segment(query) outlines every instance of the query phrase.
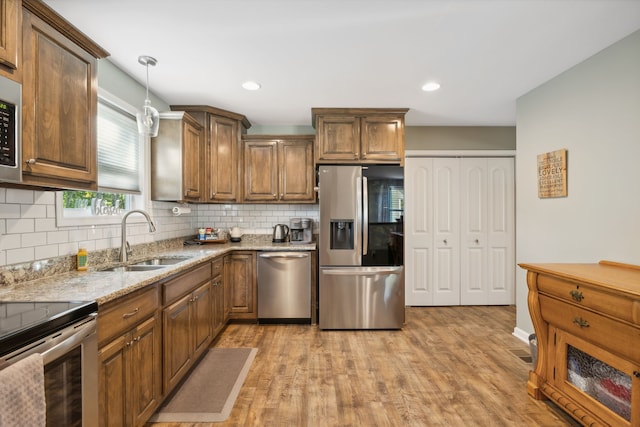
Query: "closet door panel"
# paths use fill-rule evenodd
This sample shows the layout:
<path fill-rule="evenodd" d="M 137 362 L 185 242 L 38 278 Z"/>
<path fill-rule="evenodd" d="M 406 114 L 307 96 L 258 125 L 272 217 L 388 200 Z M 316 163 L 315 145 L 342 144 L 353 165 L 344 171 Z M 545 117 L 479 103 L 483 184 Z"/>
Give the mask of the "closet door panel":
<path fill-rule="evenodd" d="M 432 266 L 433 248 L 433 159 L 425 158 L 407 158 L 405 164 L 405 229 L 404 233 L 405 273 L 405 303 L 409 306 L 422 306 L 433 305 L 433 270 Z"/>
<path fill-rule="evenodd" d="M 459 189 L 460 182 L 459 159 L 451 158 L 435 158 L 433 167 L 434 179 L 434 222 L 435 226 L 434 233 L 434 292 L 433 305 L 458 305 L 460 301 L 460 217 L 459 212 L 460 208 Z"/>

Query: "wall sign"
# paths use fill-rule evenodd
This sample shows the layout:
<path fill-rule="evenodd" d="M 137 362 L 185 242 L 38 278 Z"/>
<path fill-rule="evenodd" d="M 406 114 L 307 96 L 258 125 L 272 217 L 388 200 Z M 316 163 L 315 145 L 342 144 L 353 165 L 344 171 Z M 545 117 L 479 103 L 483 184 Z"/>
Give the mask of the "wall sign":
<path fill-rule="evenodd" d="M 537 156 L 538 178 L 538 198 L 554 198 L 567 196 L 567 149 L 562 149 L 551 152 L 541 154 Z"/>

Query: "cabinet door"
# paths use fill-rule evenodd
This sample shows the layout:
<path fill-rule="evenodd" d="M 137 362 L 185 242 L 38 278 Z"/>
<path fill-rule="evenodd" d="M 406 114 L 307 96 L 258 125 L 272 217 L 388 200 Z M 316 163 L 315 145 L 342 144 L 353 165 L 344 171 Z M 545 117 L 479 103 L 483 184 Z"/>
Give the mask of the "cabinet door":
<path fill-rule="evenodd" d="M 347 161 L 352 162 L 360 158 L 360 123 L 359 118 L 352 116 L 324 116 L 318 117 L 317 124 L 316 144 L 315 149 L 316 161 Z"/>
<path fill-rule="evenodd" d="M 210 115 L 209 132 L 210 137 L 208 174 L 209 178 L 208 190 L 209 192 L 208 197 L 210 201 L 234 202 L 239 201 L 239 169 L 238 148 L 239 144 L 238 127 L 238 122 L 234 120 Z"/>
<path fill-rule="evenodd" d="M 640 414 L 637 410 L 640 406 L 640 393 L 638 393 L 640 367 L 602 348 L 562 330 L 551 327 L 550 334 L 555 345 L 555 350 L 551 357 L 550 382 L 556 387 L 593 415 L 597 416 L 608 425 L 625 426 L 635 426 L 640 425 Z"/>
<path fill-rule="evenodd" d="M 278 200 L 278 156 L 277 141 L 273 140 L 250 140 L 248 139 L 243 141 L 244 171 L 244 190 L 243 199 L 246 201 L 274 201 Z"/>
<path fill-rule="evenodd" d="M 22 157 L 24 162 L 23 181 L 27 184 L 59 188 L 97 189 L 96 121 L 97 113 L 97 86 L 96 59 L 38 18 L 24 9 L 23 16 L 23 120 Z"/>
<path fill-rule="evenodd" d="M 223 326 L 225 321 L 224 285 L 223 276 L 218 276 L 212 280 L 212 321 L 213 329 L 212 334 L 214 338 L 219 333 Z"/>
<path fill-rule="evenodd" d="M 126 334 L 112 341 L 100 349 L 99 354 L 99 425 L 103 427 L 116 427 L 130 425 L 127 421 L 127 415 L 129 411 L 126 398 L 128 385 L 127 374 L 127 356 L 126 349 L 130 340 L 130 334 Z"/>
<path fill-rule="evenodd" d="M 227 256 L 229 262 L 225 264 L 225 281 L 229 280 L 231 293 L 229 303 L 230 317 L 238 319 L 252 319 L 257 318 L 257 293 L 255 271 L 255 254 L 252 252 L 238 252 Z"/>
<path fill-rule="evenodd" d="M 130 411 L 133 418 L 133 425 L 139 426 L 144 424 L 160 404 L 162 381 L 160 327 L 158 317 L 154 316 L 141 324 L 133 330 L 130 348 L 131 353 L 129 374 L 130 380 L 130 395 L 131 407 Z"/>
<path fill-rule="evenodd" d="M 199 201 L 202 195 L 201 189 L 204 182 L 202 171 L 203 158 L 203 148 L 202 133 L 201 129 L 197 127 L 185 120 L 183 124 L 183 150 L 184 154 L 183 159 L 183 196 L 185 200 Z"/>
<path fill-rule="evenodd" d="M 12 69 L 16 69 L 18 64 L 18 41 L 20 38 L 20 28 L 19 28 L 21 4 L 21 0 L 0 0 L 0 64 Z"/>
<path fill-rule="evenodd" d="M 193 341 L 191 303 L 192 295 L 188 294 L 163 310 L 164 362 L 164 394 L 168 393 L 179 381 L 183 376 L 191 365 L 192 361 L 193 347 Z"/>
<path fill-rule="evenodd" d="M 313 139 L 302 140 L 284 140 L 279 142 L 279 187 L 280 191 L 279 200 L 286 202 L 300 202 L 302 201 L 315 202 L 315 193 L 314 189 L 315 183 L 315 172 L 313 162 Z"/>
<path fill-rule="evenodd" d="M 211 338 L 212 326 L 211 293 L 211 283 L 207 282 L 193 292 L 192 300 L 194 320 L 193 322 L 194 344 L 194 360 L 205 349 L 209 343 Z"/>
<path fill-rule="evenodd" d="M 379 115 L 367 116 L 361 118 L 361 160 L 369 162 L 383 162 L 402 163 L 404 155 L 404 119 L 399 116 Z"/>

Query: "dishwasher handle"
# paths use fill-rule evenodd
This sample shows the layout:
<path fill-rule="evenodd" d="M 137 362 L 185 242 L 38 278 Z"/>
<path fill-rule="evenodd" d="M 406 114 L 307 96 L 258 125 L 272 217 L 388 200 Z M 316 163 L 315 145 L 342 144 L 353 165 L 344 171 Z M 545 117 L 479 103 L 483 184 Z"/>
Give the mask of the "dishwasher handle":
<path fill-rule="evenodd" d="M 271 259 L 276 258 L 287 258 L 291 259 L 300 258 L 305 258 L 309 257 L 309 253 L 279 253 L 275 252 L 277 253 L 260 253 L 258 256 L 261 258 L 267 258 Z"/>

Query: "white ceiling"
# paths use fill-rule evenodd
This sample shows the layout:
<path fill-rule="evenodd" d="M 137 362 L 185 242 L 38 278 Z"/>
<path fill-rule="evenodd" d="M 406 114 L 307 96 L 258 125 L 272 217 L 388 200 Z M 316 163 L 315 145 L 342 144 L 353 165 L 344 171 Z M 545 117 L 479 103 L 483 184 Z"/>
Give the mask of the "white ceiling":
<path fill-rule="evenodd" d="M 138 55 L 150 55 L 158 59 L 158 66 L 149 68 L 150 90 L 170 104 L 205 104 L 243 114 L 255 125 L 311 125 L 311 107 L 408 107 L 407 125 L 515 125 L 515 99 L 640 28 L 640 0 L 256 0 L 44 0 L 50 6 L 109 52 L 110 60 L 141 83 L 145 82 L 145 68 L 137 62 Z M 438 92 L 423 93 L 421 86 L 432 79 L 443 85 Z M 240 87 L 245 80 L 259 81 L 263 88 L 250 93 Z"/>

